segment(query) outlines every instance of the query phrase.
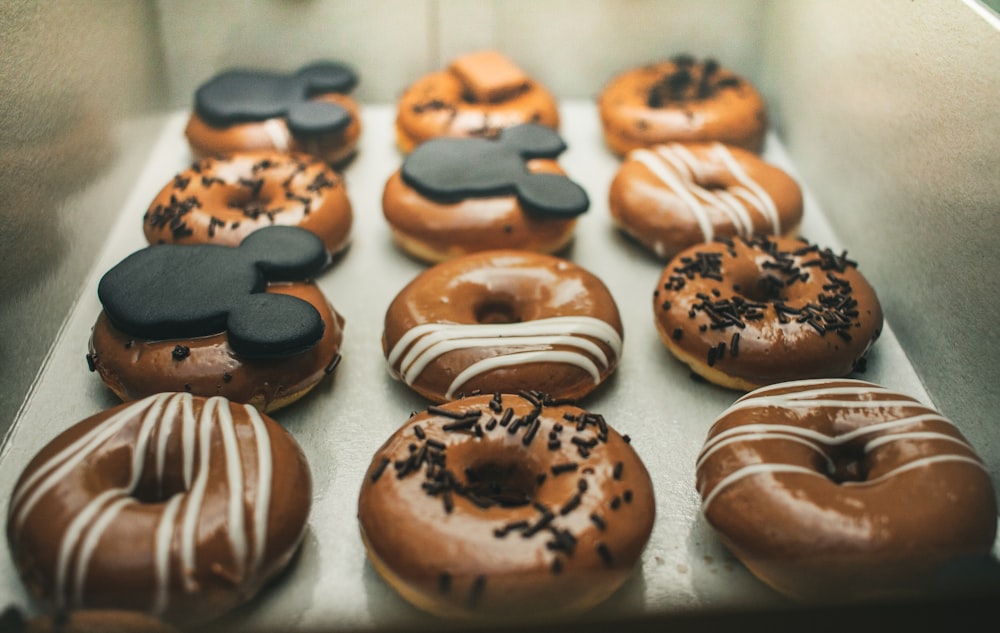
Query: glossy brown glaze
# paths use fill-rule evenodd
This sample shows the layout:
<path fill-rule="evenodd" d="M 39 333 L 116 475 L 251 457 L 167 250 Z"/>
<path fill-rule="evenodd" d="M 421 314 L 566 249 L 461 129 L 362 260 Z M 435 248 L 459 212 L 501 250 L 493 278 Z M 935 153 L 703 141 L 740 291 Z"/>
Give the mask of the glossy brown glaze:
<path fill-rule="evenodd" d="M 272 151 L 253 151 L 203 159 L 177 175 L 157 195 L 144 216 L 143 230 L 150 244 L 173 243 L 211 243 L 237 247 L 247 235 L 260 228 L 273 225 L 298 226 L 319 235 L 332 255 L 346 248 L 352 224 L 352 209 L 343 179 L 323 161 L 304 154 L 288 155 Z"/>
<path fill-rule="evenodd" d="M 690 366 L 694 372 L 719 385 L 744 391 L 786 380 L 841 377 L 864 368 L 868 351 L 881 332 L 883 317 L 878 297 L 851 259 L 800 240 L 758 237 L 751 241 L 740 238 L 691 247 L 677 255 L 664 269 L 653 295 L 654 318 L 662 341 L 677 358 Z"/>
<path fill-rule="evenodd" d="M 672 142 L 693 142 L 716 141 L 758 152 L 763 148 L 768 121 L 766 105 L 760 93 L 748 82 L 730 70 L 719 66 L 711 60 L 697 61 L 687 57 L 680 57 L 673 60 L 651 64 L 630 70 L 615 77 L 603 89 L 597 102 L 606 142 L 614 154 L 623 155 L 633 149 Z"/>
<path fill-rule="evenodd" d="M 781 168 L 765 162 L 756 154 L 737 147 L 728 147 L 718 143 L 672 143 L 629 152 L 611 183 L 609 197 L 611 217 L 620 229 L 659 257 L 669 259 L 688 246 L 711 241 L 716 237 L 751 237 L 756 234 L 796 237 L 803 212 L 803 195 L 797 182 Z"/>
<path fill-rule="evenodd" d="M 225 333 L 192 339 L 144 340 L 129 336 L 112 325 L 103 310 L 93 329 L 88 358 L 106 385 L 126 402 L 164 391 L 185 391 L 202 396 L 223 396 L 237 402 L 248 403 L 263 411 L 273 411 L 293 402 L 304 395 L 337 366 L 343 333 L 343 319 L 329 304 L 319 288 L 314 283 L 271 283 L 267 292 L 291 295 L 307 301 L 319 311 L 325 325 L 324 333 L 318 344 L 302 353 L 289 357 L 273 359 L 249 359 L 240 357 L 231 349 Z M 178 345 L 184 350 L 177 354 Z"/>
<path fill-rule="evenodd" d="M 382 346 L 390 371 L 419 394 L 438 403 L 478 390 L 487 393 L 535 388 L 558 398 L 580 398 L 591 392 L 613 372 L 621 352 L 622 324 L 615 301 L 603 283 L 595 275 L 565 260 L 545 255 L 506 250 L 469 255 L 435 266 L 420 274 L 398 293 L 386 312 Z"/>
<path fill-rule="evenodd" d="M 547 89 L 529 77 L 504 56 L 492 51 L 483 51 L 456 58 L 446 70 L 430 73 L 409 86 L 400 99 L 396 121 L 397 144 L 405 154 L 424 141 L 441 136 L 478 136 L 493 137 L 501 129 L 525 123 L 536 123 L 554 128 L 559 127 L 559 114 L 556 99 Z"/>
<path fill-rule="evenodd" d="M 995 538 L 997 508 L 989 475 L 975 451 L 952 423 L 912 398 L 870 383 L 851 380 L 816 380 L 772 385 L 744 396 L 715 421 L 697 464 L 697 488 L 702 496 L 704 515 L 726 544 L 754 574 L 785 595 L 811 601 L 875 598 L 917 590 L 935 569 L 950 561 L 989 554 Z"/>
<path fill-rule="evenodd" d="M 624 439 L 600 417 L 571 405 L 557 405 L 534 393 L 470 397 L 415 415 L 376 452 L 361 488 L 358 511 L 361 533 L 374 567 L 405 598 L 421 608 L 441 615 L 505 617 L 577 611 L 598 603 L 617 589 L 633 570 L 649 538 L 656 510 L 650 477 L 638 455 Z"/>
<path fill-rule="evenodd" d="M 546 253 L 556 252 L 567 246 L 573 236 L 576 220 L 546 217 L 526 212 L 516 195 L 481 197 L 470 197 L 454 203 L 439 202 L 423 195 L 405 182 L 398 169 L 387 182 L 382 197 L 383 214 L 392 229 L 394 240 L 403 250 L 424 261 L 439 262 L 470 253 L 496 249 L 515 249 Z M 566 175 L 554 160 L 535 159 L 526 162 L 529 172 Z"/>
<path fill-rule="evenodd" d="M 267 150 L 283 153 L 305 153 L 321 159 L 334 166 L 343 165 L 355 155 L 361 131 L 360 107 L 350 96 L 334 93 L 316 96 L 315 101 L 331 102 L 344 108 L 351 114 L 351 122 L 345 129 L 318 135 L 293 135 L 284 119 L 280 117 L 260 122 L 241 123 L 219 128 L 210 125 L 193 111 L 185 129 L 185 134 L 196 158 L 201 158 L 243 151 Z"/>
<path fill-rule="evenodd" d="M 101 412 L 69 428 L 41 450 L 28 465 L 12 492 L 6 529 L 15 564 L 31 594 L 56 609 L 128 609 L 148 612 L 180 626 L 211 620 L 250 599 L 269 580 L 286 567 L 302 539 L 311 503 L 311 476 L 305 457 L 295 440 L 275 422 L 252 408 L 219 398 L 205 399 L 181 393 L 163 393 Z"/>

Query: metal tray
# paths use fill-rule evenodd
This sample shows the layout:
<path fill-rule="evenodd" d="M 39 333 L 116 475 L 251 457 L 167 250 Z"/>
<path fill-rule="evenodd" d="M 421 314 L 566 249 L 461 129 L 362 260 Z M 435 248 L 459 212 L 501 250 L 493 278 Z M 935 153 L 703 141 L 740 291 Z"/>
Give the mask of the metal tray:
<path fill-rule="evenodd" d="M 356 500 L 364 472 L 375 450 L 412 412 L 428 404 L 387 374 L 379 342 L 385 309 L 400 288 L 425 267 L 395 249 L 380 209 L 384 183 L 401 162 L 393 137 L 394 106 L 376 105 L 364 108 L 361 151 L 344 172 L 355 215 L 352 247 L 318 282 L 346 322 L 343 361 L 333 377 L 300 402 L 273 415 L 300 441 L 311 462 L 315 483 L 314 504 L 302 551 L 291 570 L 244 608 L 223 619 L 241 630 L 364 629 L 430 624 L 434 620 L 411 607 L 382 582 L 366 559 L 356 522 Z M 777 608 L 788 603 L 749 574 L 724 548 L 701 516 L 694 486 L 694 461 L 711 423 L 739 394 L 690 379 L 687 368 L 674 360 L 659 341 L 652 321 L 651 294 L 664 264 L 648 256 L 611 227 L 606 193 L 619 161 L 604 147 L 595 106 L 583 101 L 563 103 L 563 135 L 570 149 L 559 159 L 569 175 L 589 192 L 591 207 L 578 224 L 575 242 L 565 256 L 603 278 L 619 305 L 625 328 L 625 349 L 618 369 L 609 382 L 581 404 L 603 415 L 621 432 L 630 434 L 654 481 L 657 509 L 654 531 L 640 564 L 624 587 L 590 615 L 599 619 L 641 615 Z M 183 136 L 186 111 L 166 116 L 163 131 L 60 332 L 33 389 L 0 450 L 0 478 L 4 517 L 10 489 L 30 458 L 55 435 L 85 417 L 118 403 L 84 361 L 90 330 L 100 310 L 95 287 L 100 276 L 124 256 L 145 246 L 140 218 L 159 189 L 192 160 Z M 875 346 L 864 377 L 930 402 L 896 337 L 889 322 Z M 7 547 L 0 547 L 0 602 L 36 609 L 18 578 Z M 801 234 L 822 245 L 842 248 L 804 182 L 806 202 Z M 777 137 L 769 138 L 765 158 L 796 174 Z M 865 257 L 855 254 L 864 273 Z"/>

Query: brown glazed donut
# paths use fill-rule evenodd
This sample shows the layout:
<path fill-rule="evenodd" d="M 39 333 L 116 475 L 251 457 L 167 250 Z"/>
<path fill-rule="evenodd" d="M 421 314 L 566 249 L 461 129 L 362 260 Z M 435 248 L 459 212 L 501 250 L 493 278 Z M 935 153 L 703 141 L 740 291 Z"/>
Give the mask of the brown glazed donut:
<path fill-rule="evenodd" d="M 877 598 L 916 591 L 945 563 L 989 554 L 995 539 L 997 510 L 992 483 L 983 463 L 958 429 L 941 415 L 911 398 L 874 384 L 853 380 L 809 380 L 772 385 L 743 396 L 714 422 L 697 463 L 697 487 L 703 499 L 702 512 L 727 547 L 760 579 L 788 597 L 811 601 Z"/>
<path fill-rule="evenodd" d="M 124 402 L 166 391 L 184 391 L 203 396 L 223 396 L 237 402 L 248 403 L 264 412 L 271 412 L 288 405 L 305 395 L 325 377 L 333 372 L 339 362 L 344 320 L 331 306 L 318 286 L 311 283 L 271 283 L 266 292 L 293 296 L 305 300 L 318 311 L 325 325 L 323 336 L 318 344 L 299 354 L 282 358 L 251 359 L 243 357 L 232 349 L 225 332 L 209 336 L 180 339 L 143 339 L 132 336 L 115 327 L 104 311 L 100 314 L 93 329 L 89 347 L 88 363 L 100 376 L 103 382 Z"/>
<path fill-rule="evenodd" d="M 243 151 L 267 150 L 282 153 L 306 153 L 334 165 L 346 164 L 355 154 L 362 127 L 359 106 L 348 94 L 357 84 L 358 78 L 351 67 L 335 62 L 316 62 L 289 74 L 264 71 L 233 69 L 219 73 L 200 85 L 195 94 L 194 107 L 184 131 L 192 152 L 198 158 Z"/>
<path fill-rule="evenodd" d="M 621 354 L 623 331 L 617 305 L 604 284 L 597 277 L 575 264 L 550 256 L 507 250 L 470 255 L 439 264 L 421 273 L 399 292 L 387 310 L 382 342 L 389 372 L 425 398 L 440 404 L 476 390 L 514 392 L 536 385 L 554 397 L 578 399 L 590 393 L 612 373 Z"/>
<path fill-rule="evenodd" d="M 274 224 L 299 226 L 319 235 L 331 255 L 339 253 L 348 243 L 352 220 L 352 209 L 343 179 L 323 161 L 304 154 L 287 155 L 272 151 L 255 151 L 203 159 L 177 175 L 157 195 L 144 216 L 143 230 L 149 243 L 213 243 L 236 247 L 253 230 Z"/>
<path fill-rule="evenodd" d="M 795 379 L 840 377 L 864 369 L 869 350 L 881 332 L 883 317 L 877 296 L 852 260 L 801 240 L 759 237 L 749 240 L 739 238 L 691 247 L 677 255 L 664 269 L 652 298 L 656 327 L 665 346 L 697 374 L 711 382 L 732 389 L 747 391 L 769 384 Z"/>
<path fill-rule="evenodd" d="M 8 608 L 0 617 L 0 630 L 4 633 L 179 633 L 177 629 L 158 619 L 145 613 L 115 609 L 78 610 L 28 618 L 14 608 Z"/>
<path fill-rule="evenodd" d="M 580 611 L 604 600 L 623 584 L 635 566 L 651 534 L 656 505 L 648 472 L 626 437 L 620 436 L 601 416 L 551 400 L 533 391 L 518 395 L 477 396 L 431 408 L 410 418 L 376 453 L 361 486 L 358 511 L 361 534 L 373 567 L 401 596 L 418 607 L 439 615 L 504 617 Z"/>
<path fill-rule="evenodd" d="M 424 141 L 441 136 L 463 137 L 472 136 L 493 137 L 501 129 L 524 123 L 536 123 L 556 129 L 560 126 L 557 100 L 546 88 L 530 77 L 506 57 L 495 51 L 480 51 L 455 58 L 446 70 L 430 73 L 409 86 L 400 98 L 396 123 L 397 144 L 403 153 L 408 153 Z"/>
<path fill-rule="evenodd" d="M 61 433 L 32 459 L 14 487 L 8 511 L 7 534 L 16 567 L 32 595 L 57 609 L 127 609 L 147 612 L 182 627 L 208 621 L 251 599 L 260 588 L 288 565 L 302 538 L 311 504 L 311 474 L 303 452 L 288 432 L 252 407 L 217 398 L 206 399 L 182 393 L 162 393 L 98 413 Z"/>
<path fill-rule="evenodd" d="M 621 230 L 660 258 L 671 258 L 683 249 L 696 244 L 713 241 L 716 236 L 751 238 L 755 234 L 796 237 L 803 212 L 803 193 L 796 181 L 780 168 L 765 162 L 757 155 L 746 150 L 717 143 L 671 143 L 630 151 L 621 165 L 610 186 L 609 200 L 612 219 Z"/>
<path fill-rule="evenodd" d="M 623 155 L 633 149 L 674 142 L 698 142 L 717 141 L 759 153 L 763 148 L 768 120 L 766 106 L 762 96 L 748 81 L 711 59 L 701 62 L 689 56 L 678 56 L 671 60 L 639 67 L 620 74 L 607 84 L 599 96 L 598 107 L 606 143 L 615 154 Z"/>

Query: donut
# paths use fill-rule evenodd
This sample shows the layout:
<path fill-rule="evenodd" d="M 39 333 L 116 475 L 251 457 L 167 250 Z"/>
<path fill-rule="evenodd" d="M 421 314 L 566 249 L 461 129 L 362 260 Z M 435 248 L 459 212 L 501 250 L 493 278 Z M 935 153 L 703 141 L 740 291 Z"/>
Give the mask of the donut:
<path fill-rule="evenodd" d="M 555 130 L 540 125 L 526 124 L 502 130 L 494 139 L 466 138 L 439 138 L 424 143 L 405 159 L 401 167 L 386 183 L 382 200 L 383 212 L 395 242 L 403 251 L 423 261 L 438 262 L 469 253 L 492 249 L 509 248 L 551 253 L 564 249 L 572 239 L 577 217 L 589 208 L 589 199 L 584 189 L 568 178 L 554 159 L 567 148 Z"/>
<path fill-rule="evenodd" d="M 180 627 L 210 621 L 251 599 L 263 585 L 288 566 L 301 541 L 311 506 L 311 473 L 302 450 L 289 433 L 254 408 L 217 397 L 207 399 L 184 393 L 161 393 L 100 412 L 70 427 L 39 451 L 19 477 L 8 508 L 7 534 L 15 566 L 31 594 L 56 609 L 127 609 L 150 613 Z"/>
<path fill-rule="evenodd" d="M 11 607 L 0 614 L 0 630 L 4 633 L 179 633 L 178 629 L 152 616 L 139 612 L 116 609 L 84 610 L 71 611 L 28 618 L 15 608 Z"/>
<path fill-rule="evenodd" d="M 877 599 L 916 591 L 947 563 L 988 555 L 995 540 L 997 508 L 991 478 L 971 445 L 950 421 L 908 396 L 866 381 L 818 379 L 783 383 L 761 388 L 740 398 L 713 423 L 696 465 L 698 490 L 702 498 L 702 513 L 727 547 L 761 580 L 790 598 L 817 602 L 846 599 Z"/>
<path fill-rule="evenodd" d="M 706 142 L 715 141 L 757 152 L 763 149 L 768 122 L 766 104 L 760 93 L 747 80 L 709 58 L 701 61 L 683 54 L 668 61 L 654 63 L 626 71 L 613 78 L 603 89 L 598 98 L 598 108 L 605 141 L 614 154 L 623 155 L 633 149 L 675 142 Z"/>
<path fill-rule="evenodd" d="M 756 233 L 796 238 L 803 211 L 803 195 L 798 183 L 781 168 L 765 162 L 756 154 L 737 147 L 728 147 L 720 143 L 671 143 L 629 151 L 614 177 L 609 190 L 609 207 L 613 221 L 623 232 L 660 258 L 669 259 L 685 248 L 699 243 L 710 242 L 717 236 L 752 238 Z"/>
<path fill-rule="evenodd" d="M 748 391 L 764 385 L 796 379 L 842 377 L 865 368 L 869 350 L 881 332 L 884 317 L 876 293 L 844 251 L 839 254 L 802 240 L 757 237 L 728 239 L 691 247 L 678 254 L 664 269 L 652 298 L 656 327 L 663 343 L 677 359 L 688 365 L 695 374 L 711 382 L 732 389 Z"/>
<path fill-rule="evenodd" d="M 242 151 L 264 150 L 309 154 L 334 165 L 344 165 L 355 155 L 361 131 L 360 107 L 348 94 L 358 84 L 358 77 L 348 65 L 332 62 L 317 62 L 304 67 L 293 73 L 282 73 L 258 70 L 230 69 L 212 77 L 196 89 L 193 109 L 185 129 L 185 135 L 196 158 Z"/>
<path fill-rule="evenodd" d="M 283 154 L 273 151 L 253 151 L 202 159 L 176 175 L 157 195 L 143 217 L 143 229 L 149 244 L 178 243 L 212 243 L 235 247 L 250 233 L 259 228 L 276 224 L 302 227 L 318 235 L 332 256 L 347 247 L 352 223 L 352 209 L 343 179 L 323 161 L 304 154 Z"/>
<path fill-rule="evenodd" d="M 433 72 L 419 79 L 408 87 L 401 96 L 395 125 L 397 142 L 402 153 L 408 153 L 420 144 L 432 138 L 443 136 L 460 137 L 493 137 L 502 129 L 524 123 L 535 123 L 557 129 L 560 121 L 557 100 L 546 88 L 529 76 L 511 60 L 496 51 L 486 50 L 467 54 L 454 59 L 445 70 Z"/>
<path fill-rule="evenodd" d="M 203 244 L 185 245 L 170 244 L 150 246 L 128 256 L 103 276 L 97 290 L 103 307 L 91 334 L 88 365 L 121 400 L 130 401 L 165 391 L 184 391 L 205 397 L 218 395 L 271 412 L 300 399 L 338 366 L 344 321 L 310 277 L 325 267 L 329 257 L 319 237 L 298 227 L 271 226 L 252 233 L 237 248 Z"/>
<path fill-rule="evenodd" d="M 386 311 L 382 344 L 389 373 L 422 396 L 439 404 L 478 390 L 487 393 L 498 391 L 513 393 L 535 386 L 554 397 L 580 399 L 593 391 L 614 371 L 622 350 L 623 327 L 616 303 L 605 285 L 594 275 L 573 263 L 551 256 L 508 250 L 472 254 L 434 266 L 418 275 L 398 293 Z"/>
<path fill-rule="evenodd" d="M 448 617 L 497 617 L 578 612 L 609 597 L 629 577 L 649 539 L 655 514 L 655 503 L 649 474 L 626 436 L 621 436 L 598 415 L 533 392 L 516 395 L 499 394 L 470 397 L 416 414 L 387 440 L 376 453 L 362 483 L 357 510 L 361 534 L 372 566 L 402 597 L 422 610 Z"/>

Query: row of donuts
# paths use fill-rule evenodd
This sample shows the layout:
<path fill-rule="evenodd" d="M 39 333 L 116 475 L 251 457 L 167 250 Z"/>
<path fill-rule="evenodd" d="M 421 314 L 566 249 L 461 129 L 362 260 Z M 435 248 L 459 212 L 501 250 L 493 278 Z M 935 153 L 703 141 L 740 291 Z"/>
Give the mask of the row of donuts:
<path fill-rule="evenodd" d="M 163 391 L 189 391 L 210 396 L 241 382 L 232 363 L 242 357 L 261 367 L 284 366 L 281 359 L 319 348 L 310 375 L 321 377 L 335 368 L 343 322 L 320 295 L 309 295 L 312 312 L 297 301 L 264 299 L 260 294 L 300 298 L 337 249 L 306 231 L 276 226 L 255 232 L 236 248 L 153 246 L 129 257 L 106 275 L 99 290 L 109 328 L 124 333 L 106 349 L 120 348 L 129 359 L 160 354 L 157 365 L 190 368 L 209 358 L 218 359 L 205 382 L 183 374 L 176 388 L 150 387 L 149 396 L 105 379 L 127 404 L 81 423 L 41 452 L 19 481 L 11 505 L 8 533 L 20 571 L 36 596 L 51 596 L 56 606 L 120 604 L 139 587 L 155 588 L 135 596 L 134 606 L 186 625 L 185 616 L 213 617 L 252 596 L 265 578 L 283 568 L 301 536 L 308 513 L 308 466 L 290 435 L 257 409 L 273 411 L 306 391 L 305 378 L 281 379 L 275 393 L 208 399 Z M 567 261 L 509 250 L 456 258 L 429 269 L 401 292 L 445 297 L 455 279 L 478 276 L 483 267 L 499 270 L 511 287 L 459 301 L 468 311 L 464 317 L 408 314 L 394 327 L 387 317 L 384 351 L 393 370 L 430 401 L 446 403 L 414 416 L 376 453 L 363 483 L 358 508 L 363 539 L 377 571 L 413 604 L 443 614 L 582 609 L 607 596 L 630 574 L 649 536 L 654 513 L 650 478 L 628 441 L 601 417 L 572 405 L 610 373 L 621 350 L 622 330 L 614 304 L 599 279 Z M 713 427 L 698 466 L 698 485 L 710 523 L 727 526 L 722 539 L 752 570 L 784 592 L 812 597 L 862 568 L 879 577 L 882 587 L 901 583 L 931 548 L 947 557 L 982 552 L 994 529 L 990 481 L 974 452 L 954 427 L 910 398 L 855 381 L 780 385 L 739 400 L 732 411 L 747 411 L 750 419 L 735 423 L 729 411 Z M 685 327 L 725 336 L 695 354 L 711 368 L 728 359 L 751 357 L 753 324 L 778 303 L 775 313 L 841 345 L 857 338 L 869 346 L 875 336 L 847 332 L 862 313 L 880 326 L 870 307 L 858 311 L 854 289 L 868 284 L 845 276 L 857 267 L 845 256 L 800 243 L 755 237 L 702 245 L 669 263 L 653 300 L 657 311 L 679 310 L 678 321 L 659 326 L 665 342 L 692 339 Z M 775 556 L 775 545 L 742 540 L 762 518 L 744 514 L 778 488 L 813 491 L 824 500 L 834 485 L 844 506 L 855 506 L 841 490 L 877 479 L 883 513 L 907 527 L 913 510 L 892 505 L 914 477 L 947 481 L 926 511 L 940 531 L 912 536 L 885 554 L 872 554 L 870 539 L 840 545 L 833 555 L 851 563 L 831 570 L 810 538 L 792 555 Z M 499 328 L 512 337 L 576 372 L 575 388 L 545 382 L 548 372 L 525 372 L 523 362 L 504 364 L 493 351 L 469 361 L 465 380 L 461 370 L 421 387 L 436 355 L 466 352 Z M 133 469 L 125 482 L 112 480 L 96 499 L 80 491 L 85 456 L 121 445 Z M 102 549 L 114 542 L 135 544 L 136 539 L 150 541 L 148 577 L 124 575 L 116 586 L 116 566 L 100 567 Z M 588 288 L 568 315 L 529 300 L 540 276 Z M 758 289 L 756 272 L 733 281 L 727 267 L 745 249 L 769 261 L 773 279 Z M 852 429 L 827 420 L 801 420 L 801 410 L 828 407 L 832 400 L 840 415 L 862 412 Z M 821 277 L 815 311 L 784 289 Z M 250 160 L 258 173 L 284 163 L 300 174 L 306 158 Z M 958 488 L 967 502 L 946 522 L 935 516 Z M 306 191 L 337 189 L 336 174 L 306 177 Z M 79 501 L 60 508 L 57 518 L 36 510 L 50 496 Z M 98 346 L 98 320 L 89 358 L 100 372 L 111 353 Z M 783 509 L 785 525 L 805 535 L 795 510 Z M 525 560 L 543 561 L 542 573 L 524 576 Z M 145 509 L 142 537 L 126 530 Z M 900 437 L 871 421 L 889 416 Z M 210 598 L 216 609 L 192 608 L 194 599 Z M 211 548 L 193 536 L 204 530 L 213 534 Z M 200 519 L 222 516 L 222 524 L 201 528 Z M 238 588 L 238 600 L 221 590 L 222 581 Z M 457 560 L 443 556 L 441 542 L 460 554 Z M 287 479 L 267 478 L 280 462 Z M 211 353 L 189 343 L 211 338 Z M 577 313 L 601 303 L 603 315 Z M 160 513 L 150 512 L 135 499 L 158 505 Z M 226 447 L 220 455 L 206 448 L 214 441 Z M 878 464 L 857 460 L 859 447 Z M 792 457 L 772 444 L 800 449 Z M 418 520 L 424 529 L 398 530 Z M 692 299 L 667 294 L 688 289 Z M 240 496 L 259 502 L 240 508 Z M 846 374 L 863 354 L 848 360 Z M 828 326 L 835 317 L 849 326 Z"/>

